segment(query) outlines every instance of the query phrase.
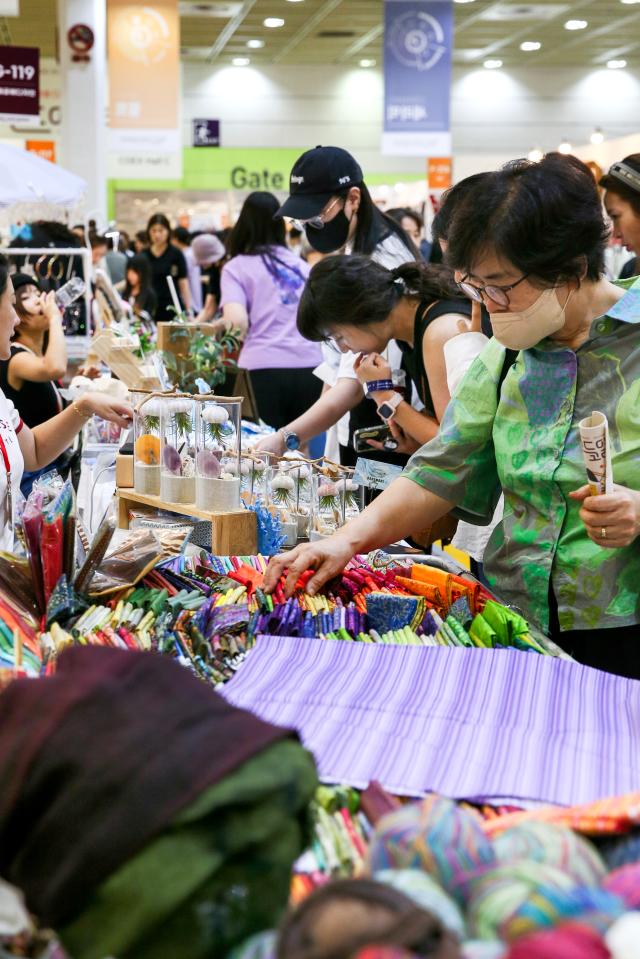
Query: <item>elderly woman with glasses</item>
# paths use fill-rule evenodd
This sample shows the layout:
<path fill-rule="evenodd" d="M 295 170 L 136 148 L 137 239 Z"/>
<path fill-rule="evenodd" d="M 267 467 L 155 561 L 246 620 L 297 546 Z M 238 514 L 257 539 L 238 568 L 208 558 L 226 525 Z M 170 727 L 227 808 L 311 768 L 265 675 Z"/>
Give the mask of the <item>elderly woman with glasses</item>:
<path fill-rule="evenodd" d="M 456 207 L 448 235 L 448 259 L 466 293 L 486 303 L 495 336 L 471 365 L 446 410 L 439 434 L 414 455 L 404 473 L 370 507 L 328 540 L 303 546 L 273 561 L 266 586 L 273 586 L 283 569 L 288 568 L 291 589 L 303 569 L 316 568 L 307 588 L 313 593 L 354 555 L 404 537 L 413 528 L 430 525 L 449 511 L 480 524 L 486 522 L 502 489 L 505 499 L 504 519 L 493 533 L 485 554 L 485 573 L 496 591 L 582 663 L 640 679 L 640 427 L 640 281 L 609 282 L 603 275 L 607 230 L 597 189 L 588 168 L 576 159 L 551 153 L 538 164 L 518 160 L 484 178 Z M 593 497 L 587 484 L 578 424 L 596 409 L 607 415 L 610 429 L 613 493 Z M 506 349 L 518 353 L 504 378 Z"/>

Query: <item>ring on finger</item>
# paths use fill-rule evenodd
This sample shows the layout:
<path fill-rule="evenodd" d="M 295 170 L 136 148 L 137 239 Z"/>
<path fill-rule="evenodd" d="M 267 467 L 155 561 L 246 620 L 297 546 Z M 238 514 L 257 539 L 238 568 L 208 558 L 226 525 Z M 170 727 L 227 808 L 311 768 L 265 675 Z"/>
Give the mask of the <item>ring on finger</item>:
<path fill-rule="evenodd" d="M 607 536 L 606 526 L 605 528 L 604 525 L 601 529 L 601 539 L 606 540 Z"/>

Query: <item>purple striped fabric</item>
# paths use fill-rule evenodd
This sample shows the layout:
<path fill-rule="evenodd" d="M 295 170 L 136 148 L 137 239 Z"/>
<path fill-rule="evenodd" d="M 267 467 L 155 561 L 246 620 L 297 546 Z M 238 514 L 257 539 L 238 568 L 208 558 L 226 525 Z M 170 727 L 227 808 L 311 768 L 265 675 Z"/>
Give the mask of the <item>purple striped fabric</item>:
<path fill-rule="evenodd" d="M 370 645 L 299 638 L 261 637 L 240 671 L 222 692 L 230 701 L 277 725 L 296 728 L 316 759 L 322 780 L 363 788 L 374 778 L 395 794 L 417 796 L 433 790 L 451 797 L 490 801 L 504 799 L 572 805 L 640 790 L 640 682 L 620 678 L 573 663 L 513 650 L 479 650 Z"/>

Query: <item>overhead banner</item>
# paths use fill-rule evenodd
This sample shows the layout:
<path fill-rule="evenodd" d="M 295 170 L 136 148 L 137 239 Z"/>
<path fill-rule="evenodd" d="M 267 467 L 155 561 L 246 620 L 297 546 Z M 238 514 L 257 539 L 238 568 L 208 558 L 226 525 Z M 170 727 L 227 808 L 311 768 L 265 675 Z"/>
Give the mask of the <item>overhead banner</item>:
<path fill-rule="evenodd" d="M 109 105 L 109 154 L 108 173 L 111 178 L 158 179 L 182 179 L 182 149 L 180 121 L 179 0 L 157 0 L 144 6 L 132 3 L 128 0 L 107 0 L 108 33 Z"/>
<path fill-rule="evenodd" d="M 39 67 L 39 48 L 8 46 L 0 46 L 0 121 L 14 123 L 23 121 L 28 122 L 35 126 L 39 126 L 40 92 Z"/>
<path fill-rule="evenodd" d="M 451 0 L 385 0 L 384 76 L 385 80 L 384 117 L 382 153 L 390 155 L 445 157 L 451 153 L 450 115 L 450 98 L 453 33 L 453 14 Z"/>

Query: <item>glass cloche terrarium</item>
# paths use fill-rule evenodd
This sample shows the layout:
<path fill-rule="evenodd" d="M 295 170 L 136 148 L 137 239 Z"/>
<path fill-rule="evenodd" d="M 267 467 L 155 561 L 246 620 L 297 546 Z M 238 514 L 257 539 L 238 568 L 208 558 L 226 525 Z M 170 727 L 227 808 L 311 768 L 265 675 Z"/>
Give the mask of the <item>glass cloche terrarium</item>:
<path fill-rule="evenodd" d="M 259 501 L 265 503 L 269 500 L 272 453 L 251 450 L 242 455 L 240 468 L 241 478 L 241 495 L 244 502 L 248 505 L 254 505 Z"/>
<path fill-rule="evenodd" d="M 312 477 L 311 523 L 309 537 L 312 540 L 332 535 L 335 531 L 364 509 L 364 488 L 355 481 L 351 472 L 323 468 L 317 470 Z"/>
<path fill-rule="evenodd" d="M 244 471 L 248 474 L 249 465 L 241 458 L 241 398 L 230 397 L 202 396 L 197 398 L 198 416 L 196 451 L 196 504 L 201 509 L 214 512 L 232 511 L 240 508 L 241 479 Z"/>
<path fill-rule="evenodd" d="M 174 396 L 161 399 L 161 473 L 160 494 L 163 501 L 170 503 L 191 504 L 195 502 L 196 483 L 195 478 L 195 437 L 196 407 L 195 400 L 188 396 Z"/>
<path fill-rule="evenodd" d="M 277 512 L 281 526 L 281 532 L 284 538 L 283 546 L 290 547 L 296 544 L 298 536 L 298 528 L 295 513 L 295 483 L 293 478 L 285 468 L 285 464 L 281 462 L 272 472 L 270 482 L 271 490 L 270 501 Z"/>
<path fill-rule="evenodd" d="M 150 394 L 145 398 L 141 398 L 140 402 L 136 404 L 134 411 L 134 488 L 137 493 L 156 496 L 160 494 L 161 423 L 162 397 L 156 394 Z"/>
<path fill-rule="evenodd" d="M 281 464 L 282 468 L 293 481 L 294 485 L 293 496 L 294 502 L 291 512 L 297 524 L 297 535 L 299 540 L 308 536 L 311 508 L 311 489 L 312 469 L 311 464 L 300 458 L 293 457 L 289 458 L 285 457 L 285 462 Z"/>

